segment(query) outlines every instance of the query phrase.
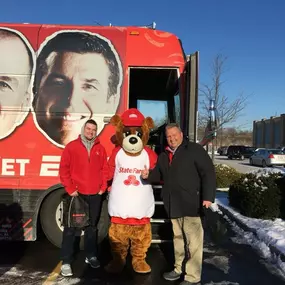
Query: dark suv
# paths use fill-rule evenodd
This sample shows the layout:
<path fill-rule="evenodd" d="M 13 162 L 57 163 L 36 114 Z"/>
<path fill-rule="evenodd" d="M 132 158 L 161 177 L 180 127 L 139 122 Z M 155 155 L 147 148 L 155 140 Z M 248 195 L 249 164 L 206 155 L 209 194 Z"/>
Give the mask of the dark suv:
<path fill-rule="evenodd" d="M 244 160 L 245 157 L 249 157 L 247 156 L 249 149 L 249 147 L 242 145 L 232 145 L 228 147 L 227 153 L 228 159 L 239 159 Z"/>

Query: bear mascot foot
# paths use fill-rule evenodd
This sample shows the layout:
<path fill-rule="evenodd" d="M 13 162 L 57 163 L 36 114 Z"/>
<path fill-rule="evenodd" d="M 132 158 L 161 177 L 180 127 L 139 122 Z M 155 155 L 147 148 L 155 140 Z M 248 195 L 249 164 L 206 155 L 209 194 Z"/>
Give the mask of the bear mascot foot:
<path fill-rule="evenodd" d="M 133 259 L 132 263 L 133 269 L 136 273 L 149 273 L 151 272 L 151 268 L 143 258 L 143 260 L 139 259 Z"/>
<path fill-rule="evenodd" d="M 106 268 L 104 268 L 106 272 L 110 273 L 117 274 L 122 272 L 125 266 L 126 262 L 125 260 L 114 260 L 116 259 L 112 260 L 109 264 L 104 267 Z"/>

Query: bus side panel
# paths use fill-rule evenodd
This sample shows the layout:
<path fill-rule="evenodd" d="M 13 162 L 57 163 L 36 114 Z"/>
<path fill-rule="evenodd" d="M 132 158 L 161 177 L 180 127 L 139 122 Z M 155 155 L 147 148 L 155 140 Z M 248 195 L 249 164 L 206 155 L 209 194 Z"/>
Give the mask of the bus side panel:
<path fill-rule="evenodd" d="M 40 68 L 36 68 L 36 59 L 38 59 L 43 48 L 48 44 L 52 48 L 51 40 L 61 32 L 88 33 L 104 40 L 116 62 L 117 68 L 109 71 L 105 86 L 114 96 L 103 98 L 99 96 L 91 96 L 92 100 L 88 107 L 93 108 L 91 114 L 96 115 L 94 119 L 98 122 L 100 142 L 106 147 L 108 157 L 114 146 L 111 137 L 114 133 L 114 127 L 106 125 L 105 117 L 110 117 L 117 112 L 122 113 L 127 105 L 127 94 L 128 86 L 124 79 L 126 71 L 126 39 L 125 28 L 112 28 L 82 27 L 27 25 L 11 25 L 5 30 L 13 29 L 27 46 L 24 50 L 19 44 L 22 59 L 13 62 L 14 57 L 9 52 L 4 55 L 8 60 L 5 71 L 0 65 L 1 87 L 1 114 L 7 113 L 6 119 L 0 116 L 0 240 L 35 240 L 38 215 L 40 204 L 48 189 L 53 185 L 59 184 L 59 165 L 62 151 L 68 142 L 57 141 L 53 134 L 62 134 L 62 124 L 63 116 L 67 113 L 64 106 L 54 106 L 52 102 L 45 102 L 54 108 L 47 110 L 37 109 L 36 101 L 37 97 L 42 95 L 39 88 L 41 76 L 46 76 L 48 71 Z M 91 66 L 91 73 L 86 75 L 86 84 L 79 85 L 75 82 L 68 82 L 64 87 L 64 93 L 68 95 L 65 99 L 55 86 L 52 93 L 66 103 L 71 97 L 78 98 L 78 103 L 75 107 L 82 106 L 82 92 L 73 93 L 70 97 L 67 91 L 70 83 L 75 84 L 73 90 L 78 90 L 78 86 L 84 85 L 84 91 L 92 90 L 89 83 L 90 79 L 96 79 L 96 72 L 100 74 L 102 64 L 90 64 L 86 63 L 79 67 L 85 69 Z M 18 105 L 14 102 L 9 101 L 12 88 L 7 82 L 1 83 L 12 74 L 16 74 L 14 81 L 25 79 L 24 86 L 18 93 L 23 104 Z M 24 67 L 23 59 L 28 58 L 27 51 L 31 54 L 30 59 L 30 66 L 21 71 L 12 71 L 13 64 Z M 83 119 L 77 126 L 70 140 L 77 138 L 85 121 Z M 111 75 L 116 77 L 116 86 L 111 88 L 108 82 Z M 75 110 L 75 115 L 85 115 L 90 116 L 89 111 Z M 49 128 L 45 128 L 52 115 L 54 120 L 49 126 Z M 11 41 L 14 49 L 16 43 Z M 54 218 L 55 213 L 51 213 L 51 217 Z M 82 46 L 81 40 L 77 43 Z M 94 53 L 88 53 L 91 57 Z"/>
<path fill-rule="evenodd" d="M 37 209 L 40 201 L 43 194 L 43 190 L 12 190 L 2 189 L 0 193 L 0 241 L 32 241 L 36 240 L 37 236 Z"/>
<path fill-rule="evenodd" d="M 170 33 L 161 31 L 146 29 L 138 29 L 138 34 L 133 34 L 136 28 L 128 28 L 128 35 L 127 39 L 128 45 L 128 53 L 127 57 L 129 65 L 134 66 L 146 66 L 169 67 L 179 67 L 180 73 L 183 72 L 185 61 L 183 51 L 180 43 L 178 38 L 174 35 Z"/>
<path fill-rule="evenodd" d="M 3 135 L 1 138 L 1 128 L 5 122 L 1 121 L 0 128 L 0 189 L 47 189 L 52 186 L 59 183 L 58 171 L 61 153 L 66 144 L 56 141 L 48 131 L 61 133 L 57 128 L 65 110 L 56 109 L 56 112 L 48 112 L 56 117 L 54 122 L 48 130 L 42 126 L 46 123 L 45 112 L 35 109 L 35 96 L 31 96 L 41 92 L 33 93 L 37 76 L 41 72 L 39 68 L 37 70 L 34 61 L 33 68 L 33 72 L 28 92 L 30 96 L 27 101 L 30 105 L 23 111 L 18 108 L 15 104 L 9 107 L 9 118 L 25 115 L 22 121 L 15 123 L 17 127 L 11 129 L 9 135 Z M 128 87 L 124 80 L 126 62 L 125 61 L 126 45 L 125 28 L 117 29 L 112 28 L 55 26 L 19 25 L 9 26 L 9 28 L 21 30 L 34 49 L 33 53 L 34 57 L 40 55 L 40 52 L 45 45 L 49 44 L 51 39 L 61 32 L 67 32 L 71 30 L 80 33 L 80 32 L 94 34 L 104 39 L 108 44 L 116 58 L 118 67 L 117 70 L 117 94 L 110 99 L 110 104 L 104 109 L 100 104 L 105 100 L 99 100 L 97 96 L 92 99 L 95 103 L 94 107 L 105 116 L 111 116 L 117 112 L 122 112 L 125 108 L 127 104 L 127 100 L 126 96 Z M 101 126 L 99 137 L 101 142 L 105 147 L 109 156 L 114 146 L 111 137 L 114 133 L 114 127 L 101 125 L 100 118 L 95 118 Z M 82 121 L 71 139 L 77 138 L 79 134 L 84 121 Z M 101 65 L 94 65 L 93 71 L 99 70 Z M 1 98 L 9 98 L 8 94 L 1 94 Z M 73 94 L 79 98 L 81 94 Z M 108 109 L 109 105 L 115 108 Z M 117 103 L 113 103 L 115 99 L 116 96 Z M 55 94 L 60 97 L 62 94 Z"/>
<path fill-rule="evenodd" d="M 1 103 L 0 128 L 0 240 L 36 240 L 36 222 L 35 211 L 38 200 L 43 191 L 34 190 L 20 191 L 20 184 L 25 184 L 24 188 L 29 189 L 36 186 L 28 183 L 31 177 L 38 174 L 37 168 L 34 167 L 38 156 L 35 152 L 36 136 L 37 132 L 30 114 L 31 103 L 33 99 L 32 88 L 32 84 L 35 72 L 36 52 L 38 44 L 38 36 L 41 25 L 32 25 L 0 24 L 0 33 L 2 36 L 0 46 L 1 51 L 0 56 L 0 69 L 1 87 L 0 91 Z"/>

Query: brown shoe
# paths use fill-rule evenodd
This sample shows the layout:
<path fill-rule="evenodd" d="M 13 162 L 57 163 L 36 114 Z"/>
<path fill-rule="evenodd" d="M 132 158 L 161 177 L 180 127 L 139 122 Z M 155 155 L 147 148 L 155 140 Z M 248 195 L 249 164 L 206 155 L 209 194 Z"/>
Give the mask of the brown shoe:
<path fill-rule="evenodd" d="M 133 259 L 132 263 L 133 269 L 136 273 L 149 273 L 151 272 L 151 268 L 147 263 L 145 260 L 141 260 Z"/>

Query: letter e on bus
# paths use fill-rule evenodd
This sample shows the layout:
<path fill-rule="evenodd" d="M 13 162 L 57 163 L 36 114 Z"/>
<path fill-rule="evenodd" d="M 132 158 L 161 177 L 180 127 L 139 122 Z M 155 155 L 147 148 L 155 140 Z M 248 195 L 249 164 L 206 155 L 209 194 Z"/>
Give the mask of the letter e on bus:
<path fill-rule="evenodd" d="M 54 176 L 54 177 L 58 176 L 60 157 L 61 156 L 43 156 L 42 158 L 42 162 L 40 170 L 40 176 Z"/>

